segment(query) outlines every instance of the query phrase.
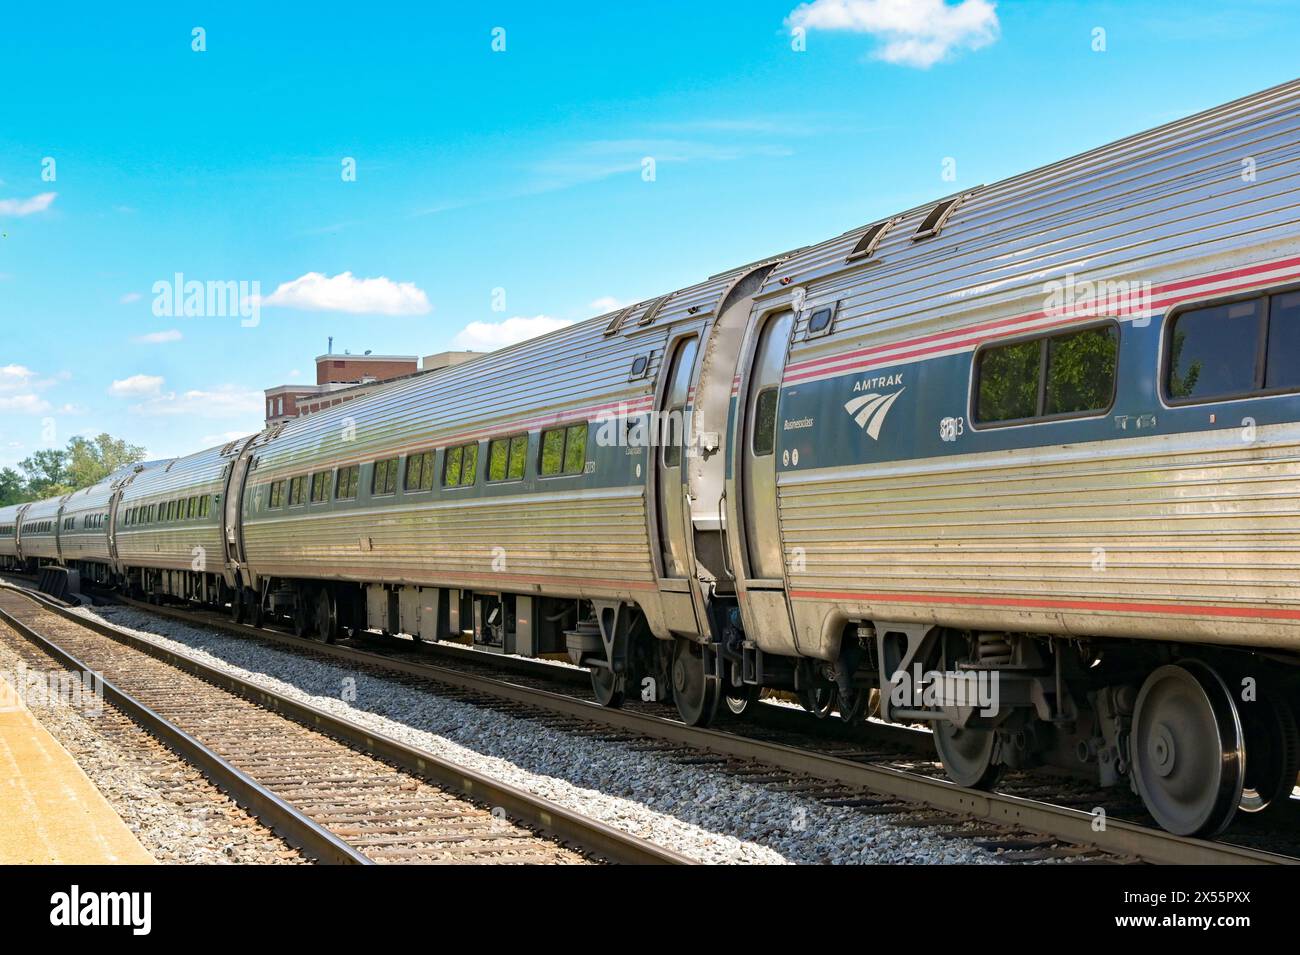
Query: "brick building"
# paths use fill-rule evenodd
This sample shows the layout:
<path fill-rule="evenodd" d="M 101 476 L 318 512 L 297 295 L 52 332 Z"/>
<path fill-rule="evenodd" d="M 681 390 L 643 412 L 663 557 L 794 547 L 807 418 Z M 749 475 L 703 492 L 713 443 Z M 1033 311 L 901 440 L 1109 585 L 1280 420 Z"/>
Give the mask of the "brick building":
<path fill-rule="evenodd" d="M 316 356 L 316 385 L 281 385 L 265 390 L 267 427 L 328 408 L 368 393 L 386 382 L 419 374 L 431 373 L 472 359 L 482 353 L 468 351 L 438 353 L 424 357 L 423 366 L 417 356 L 329 354 Z"/>

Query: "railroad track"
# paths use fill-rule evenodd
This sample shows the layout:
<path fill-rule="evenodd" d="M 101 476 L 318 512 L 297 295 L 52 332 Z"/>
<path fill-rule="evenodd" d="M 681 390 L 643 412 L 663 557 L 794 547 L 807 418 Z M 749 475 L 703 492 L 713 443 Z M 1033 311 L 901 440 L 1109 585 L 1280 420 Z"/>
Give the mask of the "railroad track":
<path fill-rule="evenodd" d="M 789 744 L 788 739 L 810 740 L 793 729 L 811 723 L 804 713 L 771 706 L 761 722 L 783 728 L 773 731 L 736 723 L 739 732 L 784 736 L 788 742 L 715 730 L 700 730 L 650 712 L 664 707 L 610 710 L 565 693 L 473 672 L 488 667 L 485 653 L 456 645 L 415 644 L 408 640 L 367 635 L 362 641 L 386 652 L 308 641 L 273 629 L 234 624 L 219 615 L 122 600 L 124 604 L 162 616 L 291 649 L 296 654 L 346 661 L 353 666 L 435 686 L 441 695 L 535 719 L 564 731 L 654 740 L 658 751 L 700 765 L 770 783 L 774 788 L 803 791 L 829 803 L 881 815 L 929 809 L 934 812 L 909 824 L 953 826 L 953 835 L 1025 861 L 1082 855 L 1114 861 L 1217 864 L 1292 863 L 1297 859 L 1261 848 L 1180 837 L 1111 815 L 1102 831 L 1095 830 L 1093 813 L 1060 803 L 1062 780 L 1032 778 L 1013 792 L 990 793 L 964 789 L 932 774 L 933 760 L 917 760 L 915 748 L 928 744 L 928 733 L 875 723 L 869 737 L 883 728 L 887 743 L 863 746 L 860 735 L 843 729 L 834 734 L 846 741 L 828 753 L 822 739 L 817 750 Z M 548 680 L 575 687 L 586 682 L 582 671 L 541 662 L 491 656 L 492 665 L 505 664 L 530 682 Z M 1116 803 L 1115 794 L 1082 789 L 1074 794 L 1072 805 L 1092 807 L 1100 798 Z M 433 665 L 419 658 L 432 653 L 467 669 Z M 956 831 L 956 821 L 975 819 L 987 828 Z"/>
<path fill-rule="evenodd" d="M 0 621 L 70 670 L 101 674 L 105 699 L 198 768 L 247 811 L 307 855 L 321 862 L 351 864 L 411 862 L 578 863 L 600 860 L 631 863 L 689 863 L 690 859 L 450 762 L 135 637 L 125 631 L 72 612 L 47 597 L 0 584 Z"/>
<path fill-rule="evenodd" d="M 1031 775 L 1012 791 L 986 792 L 961 788 L 936 775 L 932 757 L 917 759 L 918 748 L 930 749 L 928 732 L 875 723 L 866 734 L 835 727 L 829 752 L 824 738 L 808 749 L 810 717 L 787 708 L 765 707 L 758 727 L 735 723 L 736 732 L 693 728 L 660 714 L 669 708 L 649 706 L 610 710 L 555 688 L 565 686 L 582 693 L 588 684 L 583 670 L 492 654 L 491 665 L 508 667 L 519 681 L 486 675 L 488 654 L 462 646 L 418 644 L 408 640 L 365 634 L 358 641 L 372 648 L 308 641 L 274 629 L 233 623 L 216 614 L 121 600 L 126 605 L 175 620 L 259 639 L 304 654 L 345 661 L 356 667 L 382 671 L 436 687 L 438 693 L 523 716 L 544 719 L 548 725 L 575 732 L 604 732 L 656 741 L 660 751 L 717 770 L 769 781 L 775 787 L 805 791 L 832 804 L 852 806 L 878 815 L 925 808 L 935 813 L 915 824 L 946 825 L 963 818 L 976 820 L 987 828 L 952 834 L 1027 861 L 1092 853 L 1109 861 L 1140 861 L 1175 864 L 1295 864 L 1300 856 L 1271 851 L 1257 844 L 1252 846 L 1183 837 L 1111 813 L 1100 831 L 1090 807 L 1105 803 L 1140 815 L 1140 803 L 1089 787 L 1075 788 L 1068 805 L 1061 802 L 1061 789 L 1070 790 L 1068 778 Z M 432 665 L 423 656 L 435 655 L 457 666 Z"/>

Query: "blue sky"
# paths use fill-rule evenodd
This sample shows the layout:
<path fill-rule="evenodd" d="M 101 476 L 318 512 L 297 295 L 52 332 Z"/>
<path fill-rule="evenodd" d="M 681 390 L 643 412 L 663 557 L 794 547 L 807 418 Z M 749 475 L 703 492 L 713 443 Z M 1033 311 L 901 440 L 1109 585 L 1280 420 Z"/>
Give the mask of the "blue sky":
<path fill-rule="evenodd" d="M 163 455 L 185 453 L 261 426 L 262 388 L 314 378 L 313 358 L 327 349 L 424 355 L 452 347 L 488 347 L 691 283 L 719 270 L 833 235 L 958 189 L 996 180 L 1292 78 L 1300 11 L 1292 2 L 1108 3 L 866 0 L 663 2 L 649 4 L 377 5 L 317 3 L 305 17 L 247 3 L 10 6 L 0 33 L 0 466 L 78 433 L 108 431 Z M 153 285 L 179 273 L 189 280 L 261 283 L 260 323 L 245 328 L 238 316 L 155 316 Z M 955 160 L 956 182 L 942 179 L 945 158 Z M 492 49 L 496 27 L 504 29 L 504 52 Z M 346 158 L 355 159 L 355 182 L 342 175 Z"/>

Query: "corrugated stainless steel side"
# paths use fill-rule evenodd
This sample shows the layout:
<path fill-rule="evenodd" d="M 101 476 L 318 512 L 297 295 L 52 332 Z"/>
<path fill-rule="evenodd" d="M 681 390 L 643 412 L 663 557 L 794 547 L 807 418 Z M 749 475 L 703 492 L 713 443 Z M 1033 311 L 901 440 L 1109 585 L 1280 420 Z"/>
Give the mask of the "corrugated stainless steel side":
<path fill-rule="evenodd" d="M 62 497 L 54 497 L 32 503 L 22 518 L 20 531 L 21 551 L 24 559 L 38 559 L 46 561 L 55 561 L 59 560 L 58 543 L 58 520 Z M 35 530 L 43 522 L 49 522 L 49 530 Z"/>
<path fill-rule="evenodd" d="M 74 520 L 73 528 L 60 531 L 60 546 L 63 562 L 86 561 L 106 564 L 110 562 L 108 542 L 109 524 L 109 507 L 115 483 L 122 475 L 118 472 L 93 485 L 75 492 L 68 497 L 64 505 L 63 520 Z M 99 515 L 103 515 L 102 524 L 88 529 L 86 525 L 87 519 Z"/>
<path fill-rule="evenodd" d="M 1292 646 L 1300 629 L 1300 592 L 1295 572 L 1300 563 L 1300 511 L 1291 503 L 1300 498 L 1300 424 L 1260 429 L 1260 440 L 1252 447 L 1233 432 L 1201 433 L 909 461 L 862 469 L 813 471 L 783 486 L 781 513 L 792 592 L 813 597 L 799 613 L 810 625 L 833 605 L 870 619 L 1092 635 L 1141 636 Z M 1195 612 L 1198 607 L 1227 607 L 1212 614 Z"/>
<path fill-rule="evenodd" d="M 817 632 L 846 617 L 939 622 L 964 627 L 1239 641 L 1276 646 L 1293 645 L 1300 633 L 1294 571 L 1300 551 L 1300 520 L 1292 503 L 1300 492 L 1299 432 L 1288 425 L 1252 447 L 1233 431 L 1151 437 L 991 455 L 962 454 L 864 467 L 782 474 L 779 490 L 780 519 L 801 650 L 825 650 Z M 810 249 L 778 267 L 764 288 L 769 308 L 802 286 L 811 302 L 839 301 L 835 330 L 831 336 L 804 342 L 802 320 L 794 334 L 786 382 L 893 366 L 906 359 L 887 352 L 875 363 L 851 355 L 894 343 L 958 333 L 957 352 L 1007 332 L 1005 322 L 1044 309 L 1047 281 L 1066 278 L 1177 283 L 1300 252 L 1300 83 L 1292 83 L 978 191 L 957 208 L 939 237 L 914 243 L 910 236 L 927 209 L 912 210 L 890 232 L 869 265 L 844 263 L 862 229 Z M 1270 609 L 1223 626 L 1223 609 L 1254 601 Z M 1095 547 L 1104 548 L 1105 572 L 1092 569 Z M 1242 175 L 1246 157 L 1254 161 L 1254 179 Z M 821 362 L 839 354 L 850 364 Z"/>
<path fill-rule="evenodd" d="M 627 485 L 548 493 L 542 488 L 474 496 L 436 489 L 395 503 L 290 512 L 250 511 L 255 494 L 245 496 L 244 543 L 249 570 L 258 575 L 331 577 L 373 582 L 407 582 L 526 591 L 544 588 L 584 596 L 621 595 L 653 589 L 655 577 L 647 534 L 645 473 Z M 523 431 L 534 432 L 558 422 L 588 420 L 649 409 L 664 343 L 677 315 L 671 300 L 653 299 L 629 309 L 617 333 L 605 334 L 615 312 L 487 355 L 460 366 L 398 382 L 364 397 L 290 424 L 257 453 L 248 488 L 255 491 L 278 478 Z M 703 325 L 725 283 L 712 282 L 713 297 L 694 288 L 680 310 L 687 320 Z M 650 375 L 630 380 L 634 358 L 649 358 Z"/>
<path fill-rule="evenodd" d="M 208 573 L 221 573 L 224 560 L 224 549 L 220 523 L 222 511 L 220 497 L 224 490 L 223 471 L 230 462 L 230 444 L 161 463 L 138 474 L 124 489 L 117 511 L 116 541 L 118 560 L 126 566 L 160 569 L 193 570 L 200 563 Z M 205 494 L 211 499 L 207 518 L 125 526 L 125 514 L 130 509 Z"/>

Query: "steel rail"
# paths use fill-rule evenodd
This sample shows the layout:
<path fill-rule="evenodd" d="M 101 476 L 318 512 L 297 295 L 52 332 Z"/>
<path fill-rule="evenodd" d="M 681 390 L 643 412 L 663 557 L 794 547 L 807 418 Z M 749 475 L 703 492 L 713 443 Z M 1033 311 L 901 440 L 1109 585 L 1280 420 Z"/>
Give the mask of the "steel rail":
<path fill-rule="evenodd" d="M 112 624 L 85 617 L 45 595 L 0 582 L 0 589 L 21 595 L 42 608 L 91 631 L 149 655 L 176 668 L 306 726 L 333 737 L 358 750 L 396 766 L 435 785 L 505 811 L 508 816 L 558 840 L 572 844 L 609 861 L 626 864 L 697 864 L 696 860 L 567 809 L 551 801 L 459 765 L 430 752 L 407 745 L 391 737 L 270 690 L 138 636 Z M 0 607 L 0 617 L 23 633 L 22 625 Z"/>
<path fill-rule="evenodd" d="M 1013 795 L 964 788 L 949 781 L 710 729 L 703 729 L 644 713 L 602 707 L 596 703 L 431 664 L 400 660 L 364 650 L 307 640 L 270 629 L 224 622 L 216 623 L 179 609 L 137 604 L 143 609 L 196 625 L 212 627 L 351 662 L 405 674 L 518 703 L 705 750 L 723 756 L 750 760 L 833 783 L 862 787 L 884 795 L 989 822 L 1032 830 L 1071 843 L 1160 864 L 1298 864 L 1300 859 L 1241 846 L 1178 835 L 1125 820 L 1106 818 L 1103 826 L 1093 814 Z"/>
<path fill-rule="evenodd" d="M 0 608 L 0 620 L 70 671 L 93 675 L 106 700 L 148 733 L 154 735 L 212 782 L 240 806 L 291 844 L 319 862 L 334 864 L 374 864 L 370 859 L 237 768 L 188 733 L 87 666 L 57 643 Z"/>

